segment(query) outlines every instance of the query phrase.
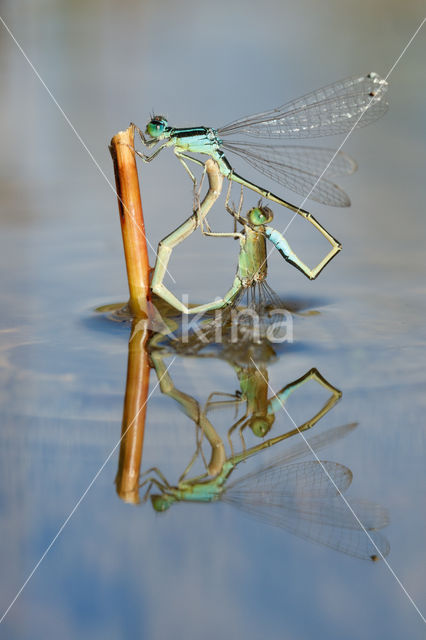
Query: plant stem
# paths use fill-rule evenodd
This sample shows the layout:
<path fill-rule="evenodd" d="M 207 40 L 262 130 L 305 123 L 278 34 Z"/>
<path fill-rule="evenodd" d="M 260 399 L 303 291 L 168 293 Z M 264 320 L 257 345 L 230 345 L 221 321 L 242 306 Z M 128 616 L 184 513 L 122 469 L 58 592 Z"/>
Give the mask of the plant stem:
<path fill-rule="evenodd" d="M 134 130 L 132 126 L 125 131 L 120 131 L 111 139 L 110 150 L 113 159 L 119 210 L 130 296 L 129 307 L 134 316 L 142 317 L 147 316 L 147 303 L 150 297 L 149 278 L 149 265 L 145 230 L 137 169 L 134 151 Z"/>
<path fill-rule="evenodd" d="M 124 401 L 121 440 L 118 469 L 115 482 L 118 495 L 123 501 L 134 504 L 139 502 L 139 480 L 144 438 L 144 433 L 148 396 L 150 373 L 149 357 L 146 348 L 148 333 L 146 322 L 135 318 L 132 325 L 132 332 L 129 343 L 126 389 Z"/>

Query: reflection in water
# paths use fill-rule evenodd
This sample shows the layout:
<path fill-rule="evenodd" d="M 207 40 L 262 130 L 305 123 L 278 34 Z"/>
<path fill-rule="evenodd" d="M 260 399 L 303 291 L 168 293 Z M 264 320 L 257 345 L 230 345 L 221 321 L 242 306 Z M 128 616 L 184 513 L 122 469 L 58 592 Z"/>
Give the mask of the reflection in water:
<path fill-rule="evenodd" d="M 161 512 L 177 502 L 205 503 L 219 501 L 231 504 L 256 518 L 307 539 L 359 558 L 377 560 L 377 548 L 383 556 L 389 554 L 389 544 L 385 537 L 375 531 L 389 524 L 386 509 L 371 502 L 351 499 L 350 503 L 359 519 L 370 533 L 374 545 L 339 495 L 347 490 L 352 480 L 351 470 L 338 462 L 302 460 L 311 453 L 305 442 L 301 442 L 266 463 L 258 469 L 230 482 L 231 475 L 241 463 L 312 427 L 334 407 L 342 393 L 333 386 L 314 368 L 284 387 L 275 395 L 270 392 L 266 362 L 247 364 L 233 359 L 230 363 L 238 378 L 240 389 L 233 394 L 216 392 L 210 394 L 204 407 L 192 396 L 177 389 L 164 362 L 170 351 L 152 348 L 149 355 L 163 393 L 174 399 L 196 426 L 195 451 L 175 485 L 170 484 L 164 473 L 155 467 L 145 471 L 141 485 L 139 478 L 149 371 L 146 347 L 146 335 L 139 331 L 131 335 L 119 468 L 116 481 L 118 494 L 126 501 L 139 502 L 138 487 L 144 487 L 143 503 L 150 497 L 154 510 Z M 329 398 L 311 418 L 293 430 L 269 438 L 247 448 L 244 433 L 248 426 L 254 437 L 263 438 L 272 430 L 276 413 L 293 393 L 309 381 L 313 381 L 329 392 Z M 242 416 L 233 421 L 227 432 L 230 454 L 226 453 L 225 444 L 207 415 L 223 407 L 243 408 Z M 347 424 L 312 437 L 309 442 L 315 452 L 350 433 L 357 425 Z M 196 464 L 202 465 L 202 472 L 189 476 Z M 236 435 L 240 445 L 237 453 L 233 441 Z M 204 454 L 207 446 L 210 455 Z M 159 493 L 151 493 L 155 487 Z"/>
<path fill-rule="evenodd" d="M 297 461 L 309 452 L 305 443 L 278 457 L 256 471 L 245 475 L 232 483 L 228 483 L 229 476 L 241 462 L 291 435 L 283 435 L 226 459 L 219 474 L 212 478 L 209 474 L 186 479 L 188 467 L 175 486 L 171 486 L 158 468 L 148 470 L 151 474 L 145 482 L 148 486 L 145 498 L 155 485 L 162 493 L 150 495 L 155 511 L 164 511 L 176 502 L 212 502 L 220 500 L 232 504 L 256 518 L 307 539 L 359 558 L 377 560 L 377 551 L 341 498 L 339 492 L 345 492 L 352 482 L 351 470 L 337 462 Z M 389 545 L 385 537 L 374 531 L 388 525 L 387 511 L 377 504 L 351 499 L 351 505 L 383 555 L 388 555 Z M 349 432 L 356 425 L 350 424 L 337 428 L 310 440 L 311 447 L 316 450 Z"/>
<path fill-rule="evenodd" d="M 124 501 L 134 503 L 139 502 L 139 477 L 143 446 L 146 413 L 150 373 L 150 369 L 146 347 L 148 332 L 140 330 L 132 333 L 129 343 L 126 389 L 124 402 L 121 439 L 120 444 L 119 466 L 116 477 L 117 493 Z"/>
<path fill-rule="evenodd" d="M 228 432 L 228 438 L 232 450 L 231 434 L 238 428 L 244 449 L 245 447 L 243 432 L 248 425 L 255 436 L 265 437 L 270 430 L 275 420 L 275 413 L 281 410 L 289 396 L 302 385 L 310 380 L 314 380 L 331 393 L 329 399 L 322 408 L 308 421 L 299 426 L 297 432 L 305 431 L 313 426 L 337 403 L 341 396 L 341 392 L 326 381 L 315 367 L 298 379 L 286 385 L 277 393 L 271 392 L 267 367 L 261 361 L 258 365 L 251 359 L 249 364 L 236 361 L 230 363 L 236 372 L 240 385 L 240 390 L 235 393 L 234 397 L 229 394 L 214 392 L 210 395 L 206 407 L 206 411 L 232 404 L 245 403 L 245 410 L 242 416 L 231 427 Z M 229 396 L 233 399 L 212 402 L 214 396 Z"/>

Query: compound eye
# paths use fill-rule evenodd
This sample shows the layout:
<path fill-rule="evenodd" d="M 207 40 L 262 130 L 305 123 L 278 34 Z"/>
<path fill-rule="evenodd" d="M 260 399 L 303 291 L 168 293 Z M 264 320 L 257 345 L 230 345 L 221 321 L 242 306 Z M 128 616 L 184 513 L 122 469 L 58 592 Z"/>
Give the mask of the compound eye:
<path fill-rule="evenodd" d="M 156 495 L 151 495 L 151 502 L 154 509 L 158 512 L 163 512 L 167 510 L 171 506 L 173 499 L 169 496 L 160 495 L 154 494 Z"/>
<path fill-rule="evenodd" d="M 162 136 L 167 126 L 167 122 L 164 118 L 160 117 L 153 117 L 148 124 L 146 128 L 147 133 L 154 138 L 158 138 Z"/>
<path fill-rule="evenodd" d="M 261 225 L 263 222 L 263 215 L 261 209 L 257 207 L 256 207 L 252 209 L 251 210 L 248 215 L 248 219 L 250 223 L 256 226 Z"/>
<path fill-rule="evenodd" d="M 272 221 L 273 219 L 273 213 L 269 207 L 267 207 L 265 206 L 261 208 L 262 213 L 264 217 L 264 223 L 268 223 Z"/>
<path fill-rule="evenodd" d="M 250 223 L 255 226 L 259 226 L 267 223 L 272 220 L 272 214 L 271 210 L 267 207 L 255 207 L 249 212 L 248 217 Z"/>
<path fill-rule="evenodd" d="M 154 116 L 154 119 L 153 117 L 152 122 L 162 130 L 163 130 L 167 127 L 168 123 L 165 117 L 161 116 Z"/>

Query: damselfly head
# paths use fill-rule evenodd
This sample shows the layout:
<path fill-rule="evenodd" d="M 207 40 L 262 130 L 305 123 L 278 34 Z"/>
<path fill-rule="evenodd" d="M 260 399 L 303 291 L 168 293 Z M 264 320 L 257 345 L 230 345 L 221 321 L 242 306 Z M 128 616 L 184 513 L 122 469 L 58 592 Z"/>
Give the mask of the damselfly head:
<path fill-rule="evenodd" d="M 270 430 L 275 419 L 275 416 L 272 414 L 268 414 L 264 416 L 255 416 L 250 419 L 249 425 L 254 435 L 260 438 L 264 437 Z"/>
<path fill-rule="evenodd" d="M 168 126 L 168 120 L 163 116 L 157 115 L 152 117 L 146 128 L 146 133 L 153 138 L 160 139 L 164 137 L 164 134 Z"/>
<path fill-rule="evenodd" d="M 273 217 L 273 213 L 268 207 L 264 206 L 259 206 L 251 209 L 249 212 L 247 217 L 250 223 L 254 226 L 258 226 L 262 225 L 267 224 L 272 221 Z"/>
<path fill-rule="evenodd" d="M 162 494 L 162 495 L 156 494 L 151 496 L 151 502 L 153 507 L 155 511 L 159 512 L 163 512 L 167 510 L 171 505 L 171 504 L 175 502 L 175 498 L 172 496 Z"/>

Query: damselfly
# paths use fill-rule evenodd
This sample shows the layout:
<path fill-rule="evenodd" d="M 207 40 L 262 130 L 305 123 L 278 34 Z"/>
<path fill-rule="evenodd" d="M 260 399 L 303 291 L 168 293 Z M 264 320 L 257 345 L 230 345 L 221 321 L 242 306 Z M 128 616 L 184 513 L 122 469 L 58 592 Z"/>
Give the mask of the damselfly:
<path fill-rule="evenodd" d="M 150 148 L 165 140 L 151 155 L 136 152 L 146 162 L 152 161 L 165 147 L 173 147 L 175 153 L 195 183 L 195 178 L 184 160 L 203 163 L 187 153 L 207 154 L 217 162 L 223 176 L 307 218 L 309 213 L 239 175 L 225 156 L 225 151 L 233 153 L 245 160 L 260 172 L 285 187 L 307 198 L 332 206 L 349 206 L 349 197 L 335 184 L 328 179 L 332 176 L 350 174 L 356 169 L 356 164 L 342 152 L 336 153 L 329 149 L 282 145 L 279 140 L 285 138 L 302 139 L 349 133 L 355 126 L 366 126 L 384 114 L 388 106 L 384 98 L 388 86 L 386 81 L 375 72 L 362 76 L 353 76 L 324 87 L 272 110 L 239 119 L 217 129 L 202 126 L 186 128 L 171 127 L 165 117 L 156 115 L 146 125 L 146 135 L 137 127 L 142 140 L 146 147 Z M 262 144 L 241 140 L 232 141 L 233 135 L 239 135 L 270 139 L 270 143 Z"/>
<path fill-rule="evenodd" d="M 341 552 L 363 559 L 378 560 L 378 553 L 385 556 L 389 553 L 389 544 L 386 538 L 375 530 L 385 527 L 389 521 L 386 509 L 372 502 L 350 498 L 350 504 L 356 515 L 356 519 L 341 497 L 352 483 L 352 473 L 345 465 L 329 461 L 296 461 L 310 453 L 304 441 L 285 454 L 281 455 L 262 467 L 230 483 L 229 477 L 239 464 L 264 448 L 270 446 L 270 440 L 227 459 L 223 464 L 221 472 L 213 478 L 181 479 L 176 486 L 170 485 L 162 473 L 156 468 L 149 470 L 150 475 L 142 485 L 148 485 L 145 501 L 154 485 L 161 493 L 150 496 L 153 508 L 160 512 L 167 510 L 172 504 L 179 502 L 204 503 L 221 501 L 233 505 L 249 515 L 266 523 L 283 529 L 302 538 L 327 546 Z M 343 425 L 309 440 L 311 447 L 315 451 L 350 432 L 355 425 Z"/>
<path fill-rule="evenodd" d="M 273 214 L 270 208 L 260 204 L 250 209 L 245 218 L 241 215 L 243 192 L 237 210 L 229 205 L 230 187 L 228 191 L 225 205 L 228 212 L 233 216 L 235 223 L 240 223 L 243 227 L 241 231 L 221 232 L 203 231 L 204 235 L 216 237 L 231 237 L 240 240 L 240 247 L 237 272 L 231 287 L 224 296 L 207 303 L 190 307 L 179 300 L 164 284 L 164 278 L 173 249 L 187 238 L 203 222 L 221 187 L 222 178 L 219 173 L 217 163 L 207 160 L 205 168 L 209 181 L 209 190 L 201 206 L 196 196 L 196 210 L 192 216 L 160 242 L 151 285 L 153 293 L 161 297 L 169 304 L 185 314 L 203 313 L 241 302 L 242 296 L 246 295 L 250 308 L 261 315 L 271 309 L 282 309 L 282 302 L 266 282 L 267 274 L 267 258 L 266 239 L 271 241 L 285 260 L 300 271 L 311 280 L 315 279 L 328 263 L 341 250 L 341 244 L 327 232 L 312 215 L 309 220 L 322 234 L 332 246 L 331 251 L 313 268 L 309 268 L 293 251 L 284 236 L 270 225 L 273 219 Z"/>
<path fill-rule="evenodd" d="M 360 520 L 355 519 L 340 495 L 347 490 L 352 481 L 352 473 L 346 466 L 335 462 L 300 461 L 305 457 L 346 436 L 357 426 L 353 423 L 328 430 L 309 439 L 310 449 L 306 444 L 306 438 L 301 439 L 300 432 L 306 433 L 333 408 L 341 396 L 340 391 L 334 387 L 315 369 L 308 371 L 305 375 L 282 388 L 272 399 L 259 388 L 259 380 L 253 380 L 253 371 L 238 372 L 242 394 L 247 395 L 247 415 L 257 419 L 270 415 L 281 409 L 291 394 L 310 380 L 314 380 L 330 392 L 329 400 L 311 419 L 292 430 L 267 439 L 247 449 L 243 441 L 243 450 L 235 455 L 231 445 L 231 456 L 226 455 L 224 443 L 207 416 L 207 412 L 230 404 L 212 401 L 214 394 L 210 394 L 204 410 L 194 397 L 176 388 L 164 361 L 165 352 L 154 349 L 150 355 L 158 378 L 161 391 L 176 401 L 184 412 L 196 425 L 196 451 L 175 485 L 170 484 L 163 473 L 156 467 L 146 470 L 141 487 L 146 487 L 143 502 L 150 496 L 155 511 L 164 511 L 177 502 L 206 503 L 221 501 L 232 504 L 256 518 L 307 539 L 357 557 L 374 560 L 378 558 L 377 548 L 383 556 L 390 552 L 387 539 L 373 530 L 383 528 L 388 522 L 387 511 L 380 506 L 370 502 L 350 499 L 350 504 Z M 257 470 L 247 474 L 231 483 L 230 477 L 240 464 L 294 437 L 300 439 L 293 447 L 269 461 Z M 189 473 L 200 455 L 206 472 L 189 478 Z M 208 463 L 202 451 L 203 436 L 211 449 L 211 456 Z M 253 393 L 264 396 L 258 402 L 248 398 Z M 371 540 L 360 525 L 359 520 L 370 533 Z M 228 431 L 228 439 L 235 427 L 237 423 Z M 153 486 L 160 492 L 152 496 Z M 267 432 L 255 434 L 263 437 Z"/>
<path fill-rule="evenodd" d="M 258 363 L 252 360 L 248 362 L 232 361 L 230 362 L 237 376 L 241 388 L 234 394 L 219 392 L 211 392 L 204 409 L 204 413 L 217 409 L 235 406 L 237 412 L 240 404 L 246 407 L 242 415 L 228 430 L 228 441 L 233 454 L 233 445 L 231 437 L 234 431 L 238 430 L 243 448 L 246 448 L 243 432 L 248 426 L 256 437 L 264 438 L 269 432 L 275 421 L 276 414 L 283 410 L 284 406 L 291 395 L 309 381 L 314 381 L 331 394 L 323 406 L 308 420 L 286 435 L 290 437 L 310 429 L 318 423 L 327 413 L 331 411 L 342 396 L 342 392 L 326 380 L 316 368 L 312 368 L 299 378 L 286 385 L 276 393 L 271 393 L 268 370 L 266 364 L 261 361 Z M 220 400 L 212 400 L 219 397 L 227 398 Z"/>

